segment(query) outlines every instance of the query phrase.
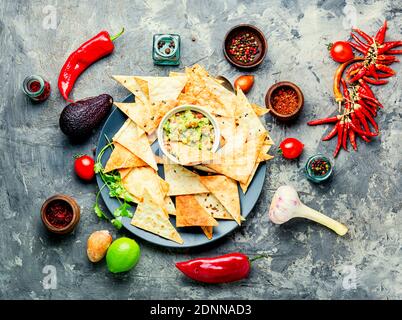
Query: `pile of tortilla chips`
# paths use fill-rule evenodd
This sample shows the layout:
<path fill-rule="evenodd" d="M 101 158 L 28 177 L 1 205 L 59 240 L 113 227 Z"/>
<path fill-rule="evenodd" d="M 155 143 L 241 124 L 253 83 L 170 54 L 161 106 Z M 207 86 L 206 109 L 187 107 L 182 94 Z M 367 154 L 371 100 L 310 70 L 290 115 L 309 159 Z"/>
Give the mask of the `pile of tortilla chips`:
<path fill-rule="evenodd" d="M 133 197 L 138 204 L 131 223 L 137 227 L 181 244 L 183 240 L 176 228 L 199 227 L 210 240 L 213 236 L 213 228 L 219 225 L 218 220 L 234 220 L 240 225 L 243 220 L 239 197 L 238 182 L 243 193 L 246 193 L 260 163 L 272 159 L 268 152 L 273 143 L 267 131 L 259 118 L 266 113 L 266 109 L 250 103 L 242 91 L 238 89 L 236 94 L 223 87 L 219 81 L 212 77 L 200 65 L 195 65 L 181 73 L 172 73 L 167 77 L 113 76 L 115 80 L 125 87 L 135 95 L 135 103 L 114 103 L 128 118 L 113 138 L 114 149 L 105 167 L 106 172 L 118 170 L 125 188 Z M 171 109 L 178 105 L 198 105 L 209 111 L 219 124 L 221 134 L 220 149 L 215 153 L 203 154 L 201 158 L 198 151 L 186 146 L 175 152 L 182 152 L 181 164 L 169 163 L 165 157 L 160 157 L 152 152 L 151 145 L 156 139 L 156 131 L 163 116 Z M 157 174 L 157 163 L 164 165 L 164 180 Z M 175 227 L 168 216 L 176 216 Z"/>

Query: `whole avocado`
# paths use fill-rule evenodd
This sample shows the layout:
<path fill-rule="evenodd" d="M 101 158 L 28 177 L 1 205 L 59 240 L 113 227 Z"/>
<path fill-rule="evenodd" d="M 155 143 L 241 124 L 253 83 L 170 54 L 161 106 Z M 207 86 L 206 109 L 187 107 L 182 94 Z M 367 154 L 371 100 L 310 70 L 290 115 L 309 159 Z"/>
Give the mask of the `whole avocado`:
<path fill-rule="evenodd" d="M 109 113 L 113 104 L 113 98 L 107 94 L 98 95 L 100 96 L 88 98 L 71 103 L 64 108 L 60 116 L 59 124 L 63 133 L 72 139 L 82 140 L 88 138 L 92 132 Z"/>

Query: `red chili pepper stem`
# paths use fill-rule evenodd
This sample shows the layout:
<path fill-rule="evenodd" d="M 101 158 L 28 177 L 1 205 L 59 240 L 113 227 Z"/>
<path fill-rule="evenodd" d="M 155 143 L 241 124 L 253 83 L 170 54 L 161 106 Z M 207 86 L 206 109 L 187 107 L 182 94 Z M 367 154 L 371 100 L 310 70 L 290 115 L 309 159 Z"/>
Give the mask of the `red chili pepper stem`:
<path fill-rule="evenodd" d="M 112 41 L 116 40 L 118 38 L 124 33 L 125 29 L 124 26 L 121 31 L 115 35 L 111 36 L 110 39 Z"/>

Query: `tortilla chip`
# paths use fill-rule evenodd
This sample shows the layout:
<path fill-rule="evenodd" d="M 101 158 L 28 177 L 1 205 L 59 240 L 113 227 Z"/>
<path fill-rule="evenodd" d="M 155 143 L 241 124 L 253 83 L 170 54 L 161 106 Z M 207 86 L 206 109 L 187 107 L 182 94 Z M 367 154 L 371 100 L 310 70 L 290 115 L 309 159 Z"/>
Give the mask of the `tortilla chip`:
<path fill-rule="evenodd" d="M 231 139 L 235 136 L 236 132 L 235 118 L 233 116 L 232 118 L 219 116 L 214 116 L 214 117 L 218 124 L 220 130 L 221 136 L 225 138 L 226 142 L 227 141 Z"/>
<path fill-rule="evenodd" d="M 150 232 L 158 235 L 162 237 L 176 242 L 180 244 L 184 244 L 182 239 L 177 231 L 171 223 L 166 213 L 162 207 L 157 203 L 153 199 L 147 190 L 143 193 L 143 201 L 139 203 L 132 219 L 131 224 L 139 228 Z"/>
<path fill-rule="evenodd" d="M 198 170 L 210 173 L 218 173 L 212 169 L 207 167 L 203 165 L 195 165 L 194 168 Z"/>
<path fill-rule="evenodd" d="M 163 117 L 168 111 L 176 106 L 178 102 L 169 100 L 170 101 L 166 101 L 154 102 L 149 104 L 145 104 L 141 101 L 137 101 L 132 103 L 124 103 L 114 102 L 114 104 L 143 130 L 150 135 L 156 130 L 159 124 Z"/>
<path fill-rule="evenodd" d="M 219 175 L 213 176 L 204 176 L 200 177 L 200 180 L 219 201 L 239 225 L 241 224 L 241 217 L 240 200 L 236 181 L 233 180 L 225 176 Z"/>
<path fill-rule="evenodd" d="M 147 138 L 149 142 L 150 146 L 151 145 L 157 140 L 157 134 L 155 130 L 153 133 L 149 134 L 147 134 Z"/>
<path fill-rule="evenodd" d="M 194 165 L 202 163 L 206 163 L 211 162 L 214 158 L 214 153 L 206 150 L 199 150 L 198 148 L 190 146 L 181 142 L 170 142 L 170 148 L 169 152 L 176 158 L 181 165 Z"/>
<path fill-rule="evenodd" d="M 131 170 L 133 168 L 121 168 L 123 169 L 118 169 L 118 171 L 122 180 L 126 177 Z"/>
<path fill-rule="evenodd" d="M 165 208 L 168 214 L 174 216 L 176 216 L 176 209 L 174 204 L 171 198 L 172 197 L 167 196 L 166 198 L 165 196 Z"/>
<path fill-rule="evenodd" d="M 200 205 L 209 213 L 216 219 L 234 220 L 232 216 L 229 214 L 225 208 L 219 201 L 212 193 L 203 193 L 205 194 L 200 194 L 194 195 L 194 196 Z"/>
<path fill-rule="evenodd" d="M 142 89 L 140 85 L 133 76 L 123 76 L 116 75 L 112 76 L 115 80 L 121 84 L 134 94 L 137 103 L 139 99 L 143 104 L 148 105 L 149 105 L 149 100 L 146 94 Z"/>
<path fill-rule="evenodd" d="M 247 134 L 248 137 L 255 137 L 267 132 L 267 131 L 259 118 L 253 110 L 251 105 L 244 94 L 241 89 L 237 90 L 236 110 L 235 115 L 237 129 L 236 127 L 237 134 Z"/>
<path fill-rule="evenodd" d="M 211 226 L 201 226 L 201 228 L 205 235 L 208 239 L 209 240 L 211 240 L 213 236 L 213 227 Z"/>
<path fill-rule="evenodd" d="M 240 182 L 240 186 L 244 194 L 247 192 L 249 186 L 252 181 L 260 163 L 261 162 L 270 160 L 274 158 L 274 157 L 268 154 L 269 151 L 272 145 L 272 140 L 266 139 L 268 140 L 265 140 L 257 159 L 252 172 L 249 177 L 246 183 L 244 183 Z"/>
<path fill-rule="evenodd" d="M 165 164 L 164 167 L 165 180 L 169 185 L 169 190 L 168 195 L 173 196 L 180 195 L 195 194 L 208 192 L 208 190 L 199 180 L 199 175 L 194 173 L 180 165 L 172 164 Z"/>
<path fill-rule="evenodd" d="M 115 142 L 118 137 L 130 126 L 132 121 L 130 119 L 126 119 L 126 120 L 122 126 L 120 128 L 117 133 L 113 136 L 112 140 Z"/>
<path fill-rule="evenodd" d="M 210 164 L 205 165 L 217 172 L 243 183 L 246 183 L 253 170 L 257 158 L 260 152 L 265 136 L 261 135 L 262 136 L 245 139 L 243 136 L 238 136 L 227 144 L 217 152 L 214 161 Z"/>
<path fill-rule="evenodd" d="M 264 115 L 269 112 L 269 109 L 265 107 L 260 106 L 256 104 L 252 103 L 251 106 L 253 110 L 258 117 L 260 117 Z"/>
<path fill-rule="evenodd" d="M 114 142 L 114 148 L 106 164 L 104 171 L 106 173 L 117 169 L 137 167 L 146 166 L 147 164 L 139 158 L 117 142 Z"/>
<path fill-rule="evenodd" d="M 184 76 L 186 76 L 185 73 L 179 72 L 170 71 L 169 73 L 169 77 Z"/>
<path fill-rule="evenodd" d="M 218 222 L 200 205 L 193 195 L 185 195 L 181 196 L 176 196 L 176 227 L 181 227 L 198 226 L 202 227 L 207 226 L 217 226 Z"/>
<path fill-rule="evenodd" d="M 165 181 L 159 177 L 157 173 L 153 169 L 149 167 L 137 167 L 139 168 L 134 168 L 122 179 L 122 183 L 124 187 L 127 191 L 141 202 L 142 201 L 144 192 L 147 191 L 151 195 L 155 202 L 159 204 L 159 206 L 164 207 L 165 199 L 167 191 L 166 190 L 166 186 L 164 186 Z"/>
<path fill-rule="evenodd" d="M 147 82 L 149 91 L 149 99 L 151 103 L 156 103 L 156 102 L 172 100 L 176 100 L 179 95 L 183 89 L 187 81 L 187 78 L 184 74 L 183 76 L 167 77 L 135 77 L 135 79 L 139 79 Z"/>
<path fill-rule="evenodd" d="M 149 93 L 148 82 L 139 78 L 140 77 L 135 77 L 135 79 L 142 92 L 143 92 L 147 99 L 149 100 Z"/>
<path fill-rule="evenodd" d="M 140 128 L 131 120 L 127 126 L 124 130 L 112 139 L 117 142 L 146 163 L 150 166 L 155 170 L 158 170 L 154 155 L 152 151 L 148 140 L 146 135 L 144 131 Z"/>
<path fill-rule="evenodd" d="M 183 93 L 179 96 L 178 100 L 183 100 L 183 97 L 187 97 L 191 100 L 186 103 L 196 104 L 205 107 L 211 113 L 229 117 L 233 116 L 233 108 L 230 102 L 231 94 L 235 97 L 231 92 L 227 90 L 218 82 L 214 78 L 210 77 L 206 71 L 198 65 L 186 69 L 187 82 Z"/>

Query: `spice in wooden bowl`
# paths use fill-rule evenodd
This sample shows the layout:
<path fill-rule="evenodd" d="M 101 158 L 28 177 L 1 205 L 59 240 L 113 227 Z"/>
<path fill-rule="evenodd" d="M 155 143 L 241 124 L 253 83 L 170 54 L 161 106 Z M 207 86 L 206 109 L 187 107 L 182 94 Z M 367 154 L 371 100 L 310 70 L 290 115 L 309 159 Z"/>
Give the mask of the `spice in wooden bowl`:
<path fill-rule="evenodd" d="M 304 98 L 300 88 L 291 82 L 286 81 L 284 82 L 279 82 L 270 87 L 266 95 L 265 100 L 266 105 L 270 110 L 271 115 L 272 115 L 283 121 L 288 121 L 294 119 L 300 112 L 303 106 Z"/>

